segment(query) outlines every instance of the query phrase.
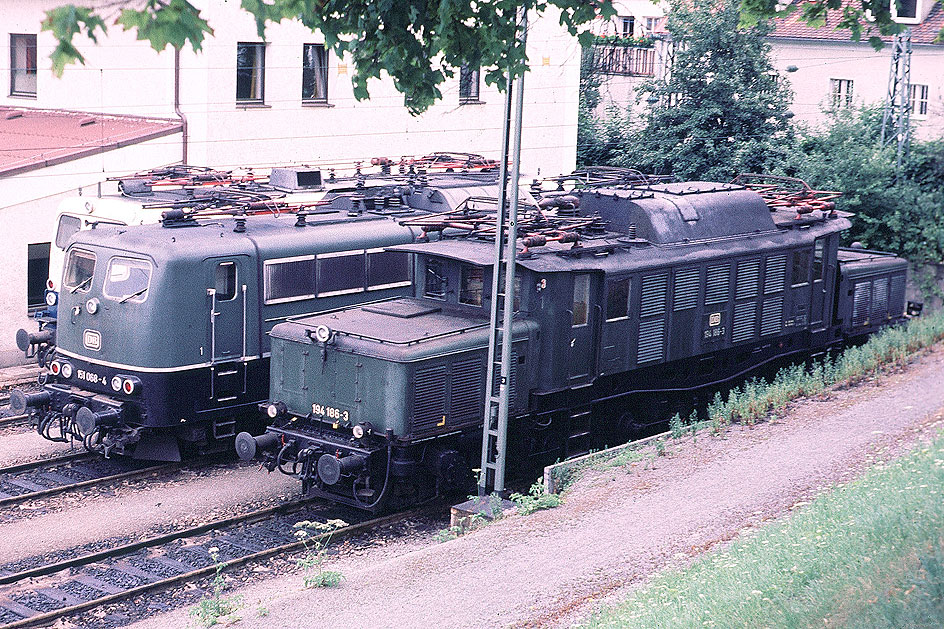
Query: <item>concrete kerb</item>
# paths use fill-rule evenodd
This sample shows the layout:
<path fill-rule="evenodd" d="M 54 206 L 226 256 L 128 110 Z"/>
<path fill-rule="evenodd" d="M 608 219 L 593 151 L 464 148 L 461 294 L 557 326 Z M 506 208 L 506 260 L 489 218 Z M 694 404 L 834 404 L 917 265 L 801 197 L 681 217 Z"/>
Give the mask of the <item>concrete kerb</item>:
<path fill-rule="evenodd" d="M 667 440 L 671 435 L 670 430 L 649 437 L 584 455 L 545 467 L 543 480 L 545 494 L 552 494 L 559 493 L 563 484 L 573 472 L 587 468 L 610 459 L 622 452 L 629 450 L 641 449 L 659 440 Z"/>

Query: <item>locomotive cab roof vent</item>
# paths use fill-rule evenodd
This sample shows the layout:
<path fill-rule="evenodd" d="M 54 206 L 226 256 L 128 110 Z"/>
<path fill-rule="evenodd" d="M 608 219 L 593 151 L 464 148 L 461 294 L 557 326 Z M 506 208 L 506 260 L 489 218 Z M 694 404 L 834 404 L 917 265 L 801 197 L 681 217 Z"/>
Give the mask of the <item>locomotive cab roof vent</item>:
<path fill-rule="evenodd" d="M 322 190 L 323 186 L 322 175 L 320 169 L 314 169 L 306 167 L 285 167 L 283 168 L 273 168 L 270 173 L 269 180 L 269 184 L 274 188 L 281 191 Z"/>

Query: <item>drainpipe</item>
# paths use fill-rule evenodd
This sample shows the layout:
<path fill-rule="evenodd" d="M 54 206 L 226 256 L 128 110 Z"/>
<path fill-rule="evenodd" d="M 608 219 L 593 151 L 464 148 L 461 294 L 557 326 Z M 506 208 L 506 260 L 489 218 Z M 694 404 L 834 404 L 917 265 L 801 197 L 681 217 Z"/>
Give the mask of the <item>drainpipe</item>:
<path fill-rule="evenodd" d="M 180 108 L 180 48 L 175 46 L 174 51 L 174 111 L 181 121 L 182 125 L 181 133 L 182 145 L 182 164 L 188 164 L 188 126 L 186 117 Z"/>

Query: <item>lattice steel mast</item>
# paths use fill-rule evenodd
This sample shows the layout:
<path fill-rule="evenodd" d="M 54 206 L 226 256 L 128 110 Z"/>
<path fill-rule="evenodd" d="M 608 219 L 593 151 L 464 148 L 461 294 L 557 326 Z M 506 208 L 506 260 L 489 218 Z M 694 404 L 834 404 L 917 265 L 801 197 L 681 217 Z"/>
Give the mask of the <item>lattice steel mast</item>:
<path fill-rule="evenodd" d="M 514 282 L 517 239 L 517 219 L 519 200 L 520 157 L 524 86 L 524 73 L 513 81 L 509 70 L 507 86 L 500 193 L 496 216 L 495 255 L 491 287 L 490 332 L 483 427 L 482 456 L 478 493 L 483 496 L 491 489 L 499 493 L 503 491 L 507 448 L 507 428 L 510 390 Z M 508 175 L 509 157 L 508 150 L 513 85 L 516 85 L 514 128 L 514 141 L 512 149 L 510 183 Z M 527 9 L 519 9 L 518 39 L 522 47 L 526 45 L 527 25 Z M 510 191 L 510 204 L 506 201 Z"/>
<path fill-rule="evenodd" d="M 883 147 L 896 142 L 897 147 L 896 172 L 900 172 L 903 160 L 910 150 L 910 115 L 911 111 L 910 98 L 910 71 L 912 47 L 911 28 L 895 35 L 888 84 L 888 90 L 883 117 L 881 141 Z"/>

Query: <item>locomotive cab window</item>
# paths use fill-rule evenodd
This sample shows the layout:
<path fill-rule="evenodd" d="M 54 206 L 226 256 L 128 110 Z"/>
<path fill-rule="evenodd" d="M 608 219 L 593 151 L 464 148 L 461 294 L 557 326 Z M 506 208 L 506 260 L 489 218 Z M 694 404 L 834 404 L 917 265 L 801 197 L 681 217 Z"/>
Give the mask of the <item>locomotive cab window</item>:
<path fill-rule="evenodd" d="M 88 292 L 94 273 L 95 263 L 96 259 L 94 254 L 90 252 L 77 249 L 73 249 L 69 254 L 64 280 L 64 288 L 68 289 L 72 292 Z"/>
<path fill-rule="evenodd" d="M 103 293 L 106 298 L 122 303 L 126 302 L 139 303 L 146 301 L 151 273 L 151 263 L 147 260 L 119 257 L 115 257 L 109 260 L 103 289 Z"/>
<path fill-rule="evenodd" d="M 817 238 L 814 243 L 814 251 L 812 273 L 812 278 L 814 282 L 819 281 L 824 279 L 825 264 L 824 264 L 825 238 Z"/>
<path fill-rule="evenodd" d="M 61 214 L 59 220 L 55 242 L 57 247 L 64 250 L 68 244 L 69 239 L 75 234 L 79 232 L 81 228 L 81 218 L 66 214 Z"/>
<path fill-rule="evenodd" d="M 574 276 L 574 286 L 572 312 L 572 327 L 587 325 L 588 321 L 589 309 L 590 277 L 588 273 Z"/>
<path fill-rule="evenodd" d="M 793 255 L 793 261 L 791 277 L 791 286 L 800 286 L 809 283 L 810 265 L 810 250 L 804 250 L 800 251 L 795 251 Z"/>
<path fill-rule="evenodd" d="M 368 290 L 375 290 L 407 286 L 410 286 L 410 254 L 403 252 L 386 251 L 382 249 L 367 250 L 367 272 Z"/>
<path fill-rule="evenodd" d="M 484 273 L 483 267 L 467 265 L 461 265 L 461 279 L 459 295 L 459 302 L 465 304 L 476 306 L 481 306 L 483 301 Z"/>
<path fill-rule="evenodd" d="M 433 299 L 445 300 L 446 296 L 447 279 L 445 275 L 445 267 L 441 259 L 434 258 L 426 258 L 424 286 L 424 296 Z"/>
<path fill-rule="evenodd" d="M 627 318 L 629 310 L 630 290 L 630 278 L 626 278 L 612 281 L 608 286 L 607 290 L 606 313 L 606 321 L 612 321 Z"/>
<path fill-rule="evenodd" d="M 234 262 L 223 262 L 217 265 L 215 276 L 216 301 L 228 301 L 234 299 L 237 293 L 237 277 L 236 266 Z"/>
<path fill-rule="evenodd" d="M 318 297 L 320 297 L 355 293 L 365 291 L 365 252 L 361 250 L 322 254 L 317 256 Z"/>

